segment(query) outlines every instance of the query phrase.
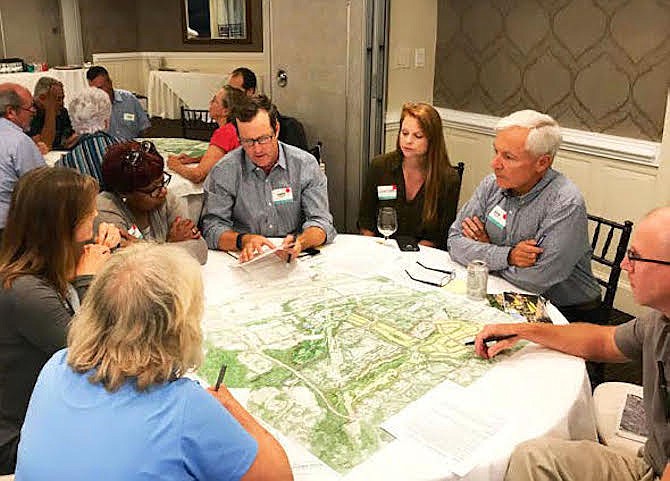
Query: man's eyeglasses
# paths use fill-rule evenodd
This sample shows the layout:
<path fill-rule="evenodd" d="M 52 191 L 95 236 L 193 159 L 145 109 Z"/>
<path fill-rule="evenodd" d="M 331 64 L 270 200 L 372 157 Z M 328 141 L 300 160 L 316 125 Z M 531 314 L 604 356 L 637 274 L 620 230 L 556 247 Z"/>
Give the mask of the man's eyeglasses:
<path fill-rule="evenodd" d="M 153 187 L 149 189 L 136 189 L 136 191 L 151 196 L 149 197 L 155 198 L 159 196 L 161 192 L 161 190 L 169 184 L 172 176 L 168 172 L 163 172 L 163 178 L 160 185 Z"/>
<path fill-rule="evenodd" d="M 421 279 L 414 277 L 407 269 L 405 272 L 409 278 L 415 281 L 434 286 L 439 287 L 443 287 L 450 283 L 455 277 L 455 273 L 453 271 L 445 270 L 440 269 L 427 266 L 423 264 L 419 261 L 415 262 L 422 268 L 427 270 L 441 273 L 445 275 L 440 278 L 436 281 L 432 281 Z"/>
<path fill-rule="evenodd" d="M 670 261 L 654 259 L 643 258 L 641 257 L 631 249 L 628 249 L 626 254 L 630 262 L 643 262 L 659 264 L 664 265 L 670 265 Z"/>
<path fill-rule="evenodd" d="M 22 110 L 27 111 L 32 113 L 36 113 L 37 111 L 36 107 L 33 105 L 32 105 L 29 107 L 19 106 L 18 108 Z"/>
<path fill-rule="evenodd" d="M 265 135 L 260 137 L 249 139 L 243 138 L 239 139 L 241 144 L 246 147 L 251 147 L 255 144 L 264 145 L 270 142 L 275 136 L 275 134 L 270 135 Z"/>

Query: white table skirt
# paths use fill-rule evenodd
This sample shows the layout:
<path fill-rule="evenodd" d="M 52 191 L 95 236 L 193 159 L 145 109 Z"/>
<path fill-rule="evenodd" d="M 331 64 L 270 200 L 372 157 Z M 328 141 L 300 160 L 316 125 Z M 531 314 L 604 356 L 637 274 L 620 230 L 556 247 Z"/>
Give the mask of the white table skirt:
<path fill-rule="evenodd" d="M 180 106 L 185 106 L 192 109 L 208 109 L 210 100 L 226 82 L 226 76 L 222 74 L 216 74 L 187 72 L 151 71 L 149 76 L 148 93 L 148 111 L 150 116 L 157 116 L 170 119 L 180 119 Z"/>
<path fill-rule="evenodd" d="M 9 82 L 20 84 L 29 90 L 32 94 L 37 81 L 44 76 L 51 77 L 56 79 L 63 83 L 65 98 L 64 100 L 66 108 L 73 95 L 88 87 L 88 83 L 86 79 L 86 69 L 62 70 L 51 69 L 45 72 L 28 72 L 5 74 L 0 74 L 0 83 Z"/>
<path fill-rule="evenodd" d="M 278 435 L 288 454 L 296 480 L 327 480 L 331 479 L 360 480 L 445 480 L 466 479 L 476 481 L 497 481 L 503 479 L 510 455 L 515 445 L 525 440 L 545 435 L 566 439 L 596 439 L 596 432 L 592 398 L 584 361 L 534 344 L 529 344 L 510 358 L 497 364 L 482 377 L 467 388 L 468 394 L 478 399 L 487 399 L 514 420 L 509 427 L 504 429 L 502 438 L 489 453 L 489 461 L 478 466 L 463 478 L 445 471 L 440 456 L 428 449 L 412 442 L 396 440 L 385 446 L 342 478 L 320 462 L 304 448 L 283 435 Z M 403 282 L 412 283 L 403 273 L 403 269 L 419 259 L 430 265 L 457 270 L 457 279 L 464 280 L 467 276 L 464 268 L 452 262 L 446 252 L 421 246 L 419 253 L 400 252 L 397 248 L 379 245 L 374 238 L 352 235 L 338 235 L 333 244 L 322 248 L 322 254 L 312 259 L 330 266 L 367 274 L 377 273 Z M 213 305 L 222 292 L 235 292 L 244 281 L 227 267 L 236 261 L 222 252 L 210 251 L 208 263 L 203 267 L 208 305 Z M 490 277 L 488 292 L 500 292 L 504 290 L 518 290 L 502 279 Z M 559 311 L 550 306 L 550 313 L 556 323 L 566 323 Z M 293 284 L 290 276 L 286 281 L 287 289 Z"/>

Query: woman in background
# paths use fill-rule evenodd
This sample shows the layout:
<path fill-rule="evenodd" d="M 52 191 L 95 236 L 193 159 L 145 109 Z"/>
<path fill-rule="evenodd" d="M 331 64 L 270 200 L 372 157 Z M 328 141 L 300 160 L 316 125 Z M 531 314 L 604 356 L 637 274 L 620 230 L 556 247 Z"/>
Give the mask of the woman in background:
<path fill-rule="evenodd" d="M 240 145 L 232 114 L 234 107 L 247 98 L 243 92 L 233 87 L 226 85 L 217 92 L 210 102 L 209 109 L 210 116 L 219 126 L 210 139 L 210 144 L 205 154 L 200 158 L 192 158 L 184 154 L 168 157 L 168 168 L 196 184 L 203 182 L 214 165 L 228 152 L 235 149 Z M 198 163 L 195 167 L 187 164 Z"/>
<path fill-rule="evenodd" d="M 161 243 L 166 242 L 174 242 L 186 249 L 203 265 L 207 259 L 207 246 L 196 225 L 188 216 L 187 210 L 167 188 L 171 176 L 164 171 L 164 161 L 150 141 L 121 143 L 110 147 L 105 156 L 102 167 L 102 173 L 105 191 L 99 194 L 97 200 L 98 218 L 96 222 L 105 222 L 113 224 L 121 230 L 122 234 L 127 241 L 142 239 Z"/>
<path fill-rule="evenodd" d="M 69 105 L 69 112 L 72 124 L 79 137 L 72 150 L 62 157 L 58 164 L 78 170 L 95 178 L 102 185 L 102 179 L 101 166 L 104 155 L 109 146 L 121 141 L 105 132 L 108 128 L 111 114 L 111 105 L 109 97 L 104 91 L 93 87 L 88 87 L 75 95 Z"/>
<path fill-rule="evenodd" d="M 455 220 L 460 188 L 460 178 L 449 161 L 444 140 L 441 117 L 433 107 L 424 103 L 405 103 L 402 110 L 395 151 L 374 158 L 370 166 L 360 204 L 358 224 L 361 234 L 370 236 L 379 235 L 376 227 L 378 210 L 383 207 L 395 207 L 399 227 L 393 237 L 412 237 L 420 244 L 446 249 L 446 234 L 450 225 Z"/>
<path fill-rule="evenodd" d="M 130 247 L 115 254 L 93 283 L 81 310 L 74 319 L 68 338 L 68 349 L 56 353 L 44 367 L 36 384 L 24 426 L 18 455 L 17 478 L 33 481 L 70 480 L 172 480 L 291 481 L 292 474 L 285 452 L 279 444 L 232 396 L 225 386 L 207 390 L 183 375 L 199 367 L 203 356 L 201 322 L 204 309 L 204 294 L 200 267 L 187 253 L 173 246 L 144 244 Z"/>
<path fill-rule="evenodd" d="M 97 213 L 95 201 L 99 186 L 96 181 L 71 169 L 42 167 L 31 171 L 21 177 L 14 190 L 0 252 L 0 475 L 14 472 L 19 436 L 32 390 L 40 370 L 53 353 L 65 346 L 68 326 L 93 276 L 110 255 L 110 247 L 119 244 L 119 232 L 111 226 L 101 225 L 95 244 L 83 244 L 93 238 L 93 221 Z"/>

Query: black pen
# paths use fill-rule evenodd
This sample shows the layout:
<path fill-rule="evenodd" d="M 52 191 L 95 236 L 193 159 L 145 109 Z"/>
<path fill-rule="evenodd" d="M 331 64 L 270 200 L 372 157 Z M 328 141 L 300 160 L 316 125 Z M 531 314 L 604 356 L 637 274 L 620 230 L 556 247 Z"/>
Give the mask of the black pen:
<path fill-rule="evenodd" d="M 227 369 L 227 365 L 223 364 L 222 365 L 219 372 L 219 373 L 215 386 L 215 391 L 218 391 L 223 381 Z"/>
<path fill-rule="evenodd" d="M 484 339 L 484 343 L 495 342 L 504 340 L 512 338 L 518 336 L 515 334 L 507 334 L 509 335 L 493 336 Z M 467 341 L 464 343 L 466 346 L 475 344 L 475 340 L 474 339 L 470 341 Z"/>
<path fill-rule="evenodd" d="M 535 246 L 539 248 L 545 239 L 546 237 L 546 234 L 543 234 L 536 242 Z"/>

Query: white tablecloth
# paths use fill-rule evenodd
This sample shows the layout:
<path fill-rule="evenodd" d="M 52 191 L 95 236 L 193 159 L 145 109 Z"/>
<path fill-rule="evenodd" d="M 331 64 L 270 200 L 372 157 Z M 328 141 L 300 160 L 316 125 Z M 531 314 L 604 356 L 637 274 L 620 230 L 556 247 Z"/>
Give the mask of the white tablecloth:
<path fill-rule="evenodd" d="M 567 439 L 596 439 L 596 433 L 591 394 L 583 360 L 535 345 L 529 344 L 510 358 L 497 364 L 482 377 L 465 389 L 474 398 L 488 400 L 513 420 L 502 437 L 488 453 L 488 460 L 475 468 L 462 479 L 502 481 L 511 452 L 516 444 L 528 439 L 544 435 Z M 321 255 L 299 262 L 322 262 L 334 269 L 346 269 L 363 274 L 378 273 L 405 283 L 412 283 L 402 271 L 419 259 L 432 266 L 440 265 L 457 270 L 457 282 L 466 278 L 465 270 L 449 260 L 448 254 L 440 250 L 422 247 L 419 253 L 400 252 L 397 248 L 381 245 L 373 238 L 350 235 L 339 235 L 333 244 L 323 248 Z M 383 480 L 387 481 L 436 480 L 461 479 L 444 469 L 441 457 L 434 452 L 413 442 L 396 440 L 385 446 L 342 478 L 346 480 Z M 210 251 L 208 263 L 203 267 L 207 301 L 210 306 L 224 292 L 237 292 L 245 282 L 254 282 L 256 286 L 259 280 L 247 281 L 239 274 L 235 274 L 227 267 L 236 260 L 222 252 Z M 288 454 L 296 480 L 321 480 L 340 479 L 332 470 L 321 463 L 304 448 L 282 435 L 277 435 Z M 510 284 L 500 278 L 489 278 L 489 293 L 513 289 Z M 550 313 L 556 322 L 565 323 L 565 319 L 551 306 Z M 287 290 L 298 281 L 289 277 L 285 283 Z M 264 289 L 259 283 L 257 289 Z"/>
<path fill-rule="evenodd" d="M 151 71 L 149 76 L 148 95 L 148 111 L 150 116 L 156 116 L 171 119 L 180 119 L 180 105 L 193 109 L 208 109 L 210 100 L 226 82 L 226 74 L 216 74 L 189 72 Z"/>
<path fill-rule="evenodd" d="M 5 74 L 0 74 L 0 83 L 9 82 L 20 84 L 28 89 L 32 94 L 37 81 L 44 76 L 55 78 L 63 83 L 65 98 L 65 106 L 67 107 L 69 98 L 88 86 L 85 69 L 63 70 L 51 69 L 45 72 L 29 72 Z"/>

